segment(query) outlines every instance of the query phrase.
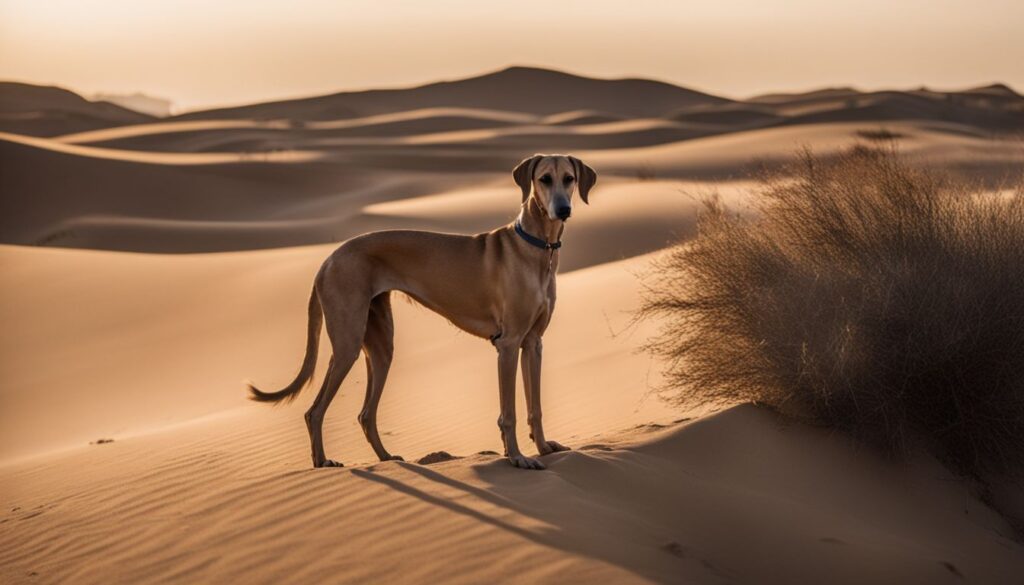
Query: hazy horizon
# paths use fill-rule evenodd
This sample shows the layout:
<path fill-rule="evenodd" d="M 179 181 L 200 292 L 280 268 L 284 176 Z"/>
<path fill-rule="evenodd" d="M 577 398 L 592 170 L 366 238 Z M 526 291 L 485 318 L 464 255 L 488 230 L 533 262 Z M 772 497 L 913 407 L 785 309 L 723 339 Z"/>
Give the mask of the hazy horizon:
<path fill-rule="evenodd" d="M 802 91 L 824 87 L 961 89 L 999 82 L 1018 88 L 1024 86 L 1024 73 L 1014 59 L 1024 53 L 1024 43 L 1016 31 L 1024 20 L 1024 4 L 1000 0 L 977 3 L 955 0 L 940 3 L 911 0 L 892 7 L 881 0 L 819 4 L 806 0 L 770 4 L 746 0 L 730 0 L 712 5 L 685 7 L 638 0 L 625 11 L 612 2 L 567 2 L 557 7 L 528 0 L 504 7 L 453 0 L 429 4 L 357 0 L 343 4 L 265 0 L 241 4 L 208 4 L 190 0 L 137 3 L 115 0 L 33 2 L 29 0 L 0 0 L 0 79 L 64 87 L 83 94 L 138 92 L 171 100 L 180 111 L 375 88 L 408 87 L 436 81 L 469 77 L 517 65 L 548 68 L 598 78 L 640 77 L 654 79 L 734 99 L 778 91 Z"/>
<path fill-rule="evenodd" d="M 930 90 L 951 91 L 981 87 L 999 83 L 1006 85 L 1016 92 L 1021 93 L 1015 85 L 998 79 L 955 87 L 937 87 L 924 84 L 910 84 L 898 87 L 887 86 L 865 87 L 854 84 L 835 84 L 788 88 L 783 88 L 740 95 L 730 95 L 707 88 L 699 88 L 689 85 L 658 78 L 639 75 L 607 76 L 591 75 L 567 69 L 517 63 L 513 63 L 495 68 L 462 75 L 410 83 L 384 84 L 372 86 L 330 89 L 303 94 L 274 96 L 262 99 L 196 105 L 192 107 L 182 107 L 174 97 L 146 92 L 138 89 L 113 92 L 101 90 L 94 92 L 81 91 L 77 88 L 56 82 L 49 83 L 19 79 L 0 78 L 0 81 L 59 87 L 76 93 L 94 101 L 102 101 L 112 97 L 124 97 L 139 96 L 169 101 L 173 106 L 173 115 L 191 112 L 313 97 L 338 93 L 374 90 L 395 90 L 408 89 L 439 82 L 451 82 L 488 75 L 513 67 L 544 69 L 582 77 L 611 80 L 624 79 L 643 79 L 668 83 L 684 88 L 722 97 L 737 99 L 745 99 L 773 93 L 798 93 L 817 90 L 847 87 L 866 92 L 886 89 L 903 90 L 916 89 L 926 85 Z"/>

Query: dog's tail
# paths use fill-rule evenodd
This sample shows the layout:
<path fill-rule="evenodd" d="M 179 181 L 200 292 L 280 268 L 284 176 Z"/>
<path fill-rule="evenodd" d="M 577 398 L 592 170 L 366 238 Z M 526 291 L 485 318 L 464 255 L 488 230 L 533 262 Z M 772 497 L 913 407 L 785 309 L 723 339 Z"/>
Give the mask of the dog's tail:
<path fill-rule="evenodd" d="M 309 383 L 313 376 L 317 359 L 319 343 L 323 314 L 316 287 L 314 286 L 309 300 L 308 311 L 307 342 L 305 355 L 299 372 L 295 379 L 284 389 L 274 392 L 264 392 L 249 384 L 250 399 L 259 402 L 272 402 L 277 403 L 282 401 L 289 402 L 297 397 L 298 393 Z"/>

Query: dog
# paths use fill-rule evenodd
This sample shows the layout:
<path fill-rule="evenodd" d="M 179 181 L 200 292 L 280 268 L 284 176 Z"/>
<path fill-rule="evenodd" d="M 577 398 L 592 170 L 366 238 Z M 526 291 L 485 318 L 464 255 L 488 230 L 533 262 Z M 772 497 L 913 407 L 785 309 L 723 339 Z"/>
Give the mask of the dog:
<path fill-rule="evenodd" d="M 321 427 L 326 411 L 361 350 L 366 354 L 367 380 L 365 399 L 358 420 L 370 445 L 381 461 L 403 460 L 384 449 L 377 427 L 377 411 L 392 360 L 394 327 L 389 293 L 399 290 L 470 334 L 490 341 L 497 350 L 500 404 L 498 424 L 508 462 L 521 469 L 545 469 L 541 461 L 524 455 L 517 444 L 515 386 L 517 365 L 521 360 L 531 438 L 541 456 L 569 449 L 556 441 L 547 440 L 543 431 L 540 381 L 543 336 L 555 309 L 557 268 L 564 224 L 572 215 L 574 192 L 585 204 L 598 176 L 593 169 L 574 156 L 537 154 L 520 162 L 511 173 L 522 194 L 521 211 L 514 221 L 495 230 L 470 236 L 411 230 L 380 231 L 359 236 L 342 243 L 325 261 L 316 275 L 308 306 L 307 344 L 304 359 L 297 377 L 281 391 L 264 392 L 249 384 L 250 399 L 263 402 L 292 401 L 312 377 L 317 358 L 321 326 L 324 321 L 333 352 L 322 388 L 304 417 L 310 437 L 313 467 L 342 467 L 340 462 L 326 458 Z"/>

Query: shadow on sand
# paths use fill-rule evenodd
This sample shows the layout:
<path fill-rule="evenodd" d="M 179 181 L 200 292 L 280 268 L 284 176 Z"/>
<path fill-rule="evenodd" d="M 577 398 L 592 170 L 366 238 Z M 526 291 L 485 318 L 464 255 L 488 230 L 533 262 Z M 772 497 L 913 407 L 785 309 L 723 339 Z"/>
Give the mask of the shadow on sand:
<path fill-rule="evenodd" d="M 547 471 L 527 472 L 512 468 L 503 458 L 474 464 L 469 470 L 488 486 L 479 487 L 423 466 L 402 462 L 393 464 L 412 476 L 406 481 L 394 477 L 392 463 L 386 474 L 372 468 L 350 470 L 354 477 L 377 483 L 407 496 L 505 531 L 538 544 L 615 565 L 645 579 L 660 583 L 676 583 L 698 577 L 700 582 L 728 581 L 729 574 L 705 558 L 693 547 L 681 542 L 680 531 L 672 529 L 682 520 L 679 511 L 663 511 L 665 502 L 673 499 L 671 484 L 664 475 L 653 479 L 660 487 L 645 479 L 639 487 L 637 478 L 644 468 L 674 466 L 670 461 L 633 450 L 616 450 L 596 444 L 582 450 L 559 453 L 544 457 Z M 452 497 L 452 490 L 471 496 L 468 505 L 457 501 L 464 498 Z M 431 490 L 422 480 L 438 484 Z M 680 469 L 672 469 L 669 474 L 686 473 Z"/>

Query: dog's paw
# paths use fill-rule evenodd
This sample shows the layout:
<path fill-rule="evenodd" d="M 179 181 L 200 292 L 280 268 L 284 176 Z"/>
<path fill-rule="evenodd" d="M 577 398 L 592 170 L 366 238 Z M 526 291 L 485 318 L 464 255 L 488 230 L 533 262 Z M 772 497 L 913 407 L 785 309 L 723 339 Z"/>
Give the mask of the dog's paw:
<path fill-rule="evenodd" d="M 539 460 L 521 455 L 511 456 L 508 459 L 513 466 L 523 469 L 545 470 L 546 468 Z"/>
<path fill-rule="evenodd" d="M 325 459 L 325 460 L 319 463 L 313 466 L 319 468 L 328 467 L 344 467 L 343 463 L 333 460 L 329 459 Z"/>
<path fill-rule="evenodd" d="M 381 459 L 381 461 L 400 461 L 404 462 L 405 461 L 403 457 L 398 455 L 389 455 L 386 457 Z"/>
<path fill-rule="evenodd" d="M 547 455 L 553 453 L 571 450 L 570 448 L 555 441 L 546 441 L 546 442 L 538 444 L 538 450 L 541 455 Z"/>

